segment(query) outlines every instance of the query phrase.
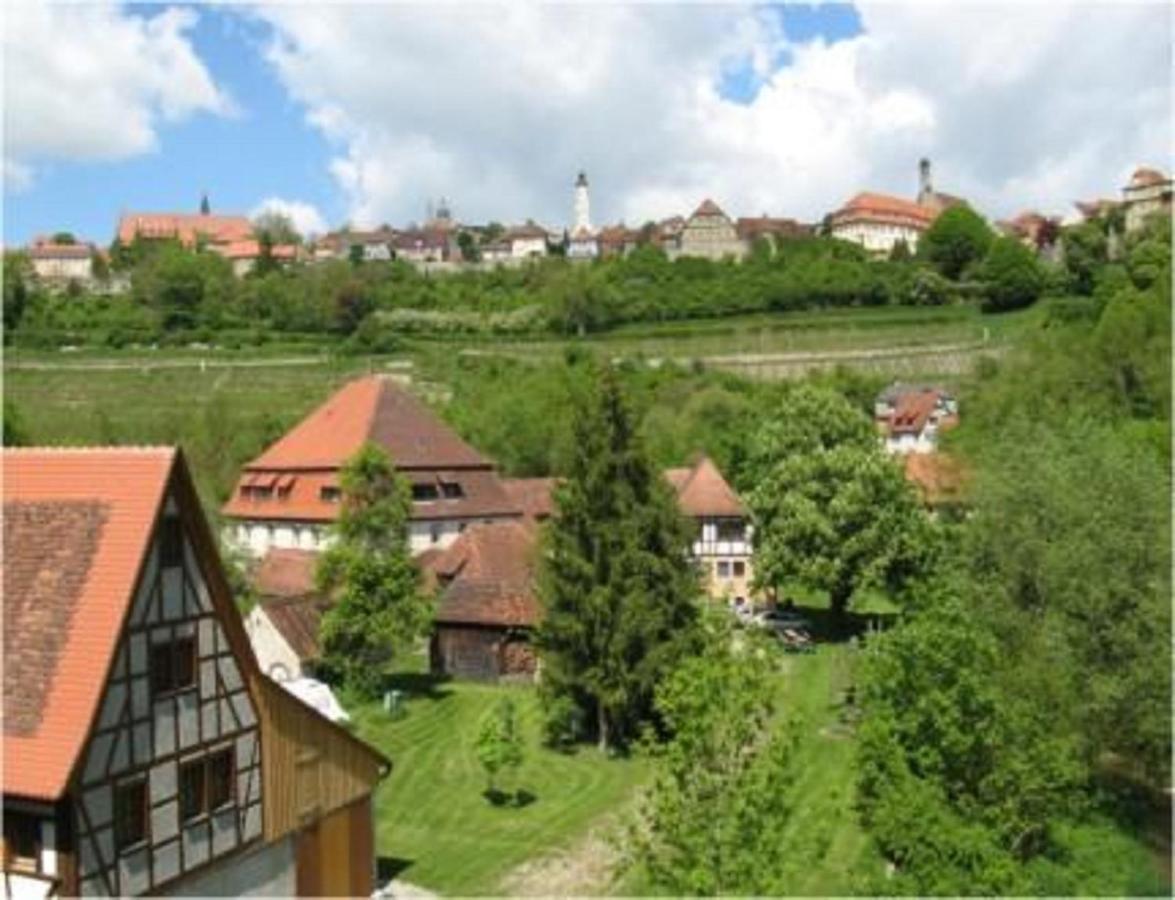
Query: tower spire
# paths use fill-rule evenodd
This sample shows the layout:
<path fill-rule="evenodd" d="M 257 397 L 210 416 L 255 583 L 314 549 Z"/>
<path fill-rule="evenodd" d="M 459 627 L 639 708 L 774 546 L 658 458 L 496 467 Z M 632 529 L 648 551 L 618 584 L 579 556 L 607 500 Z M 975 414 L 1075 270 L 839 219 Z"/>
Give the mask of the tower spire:
<path fill-rule="evenodd" d="M 210 214 L 210 206 L 206 189 L 202 194 L 200 206 L 200 212 L 202 215 L 206 215 Z"/>

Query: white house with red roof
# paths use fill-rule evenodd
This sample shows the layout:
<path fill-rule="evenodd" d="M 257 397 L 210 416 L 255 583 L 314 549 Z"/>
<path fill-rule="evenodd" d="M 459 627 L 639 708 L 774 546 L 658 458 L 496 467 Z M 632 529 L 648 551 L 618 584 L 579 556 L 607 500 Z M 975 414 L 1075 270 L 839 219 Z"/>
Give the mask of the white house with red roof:
<path fill-rule="evenodd" d="M 253 657 L 183 456 L 173 448 L 30 448 L 3 451 L 3 804 L 5 893 L 16 897 L 153 895 L 163 893 L 238 896 L 328 894 L 369 895 L 374 881 L 372 790 L 390 768 L 390 761 L 262 676 Z M 318 835 L 330 831 L 348 852 L 328 852 Z"/>
<path fill-rule="evenodd" d="M 958 406 L 954 396 L 944 389 L 936 386 L 895 383 L 878 395 L 875 404 L 875 420 L 887 451 L 896 454 L 927 454 L 937 450 L 938 437 L 942 430 L 952 427 L 958 422 Z"/>
<path fill-rule="evenodd" d="M 84 284 L 92 280 L 93 276 L 92 264 L 95 248 L 89 243 L 62 243 L 43 238 L 35 240 L 27 251 L 32 267 L 37 277 L 47 282 L 64 283 L 72 281 Z"/>
<path fill-rule="evenodd" d="M 372 375 L 348 383 L 245 467 L 229 500 L 222 509 L 228 539 L 257 558 L 273 548 L 319 550 L 329 538 L 329 528 L 338 516 L 342 499 L 340 472 L 349 460 L 368 440 L 386 449 L 396 469 L 412 483 L 412 503 L 409 527 L 410 547 L 414 553 L 451 544 L 468 524 L 521 517 L 521 511 L 504 491 L 493 463 L 474 450 L 404 387 L 387 377 Z"/>

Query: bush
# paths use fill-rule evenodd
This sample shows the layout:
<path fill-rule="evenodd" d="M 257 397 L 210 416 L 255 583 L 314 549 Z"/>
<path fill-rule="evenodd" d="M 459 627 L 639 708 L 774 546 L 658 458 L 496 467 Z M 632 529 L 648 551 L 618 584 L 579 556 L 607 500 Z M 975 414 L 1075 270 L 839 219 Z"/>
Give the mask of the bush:
<path fill-rule="evenodd" d="M 1035 254 L 1016 239 L 1002 236 L 992 243 L 978 273 L 985 286 L 984 310 L 993 312 L 1008 311 L 1029 306 L 1039 297 L 1044 285 L 1044 280 Z"/>

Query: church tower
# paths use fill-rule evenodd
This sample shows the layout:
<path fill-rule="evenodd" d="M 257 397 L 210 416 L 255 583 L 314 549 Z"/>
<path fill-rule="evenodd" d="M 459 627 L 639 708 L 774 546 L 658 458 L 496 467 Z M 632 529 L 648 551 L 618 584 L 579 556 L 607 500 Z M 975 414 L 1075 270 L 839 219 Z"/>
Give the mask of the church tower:
<path fill-rule="evenodd" d="M 922 158 L 919 162 L 919 191 L 917 197 L 917 201 L 920 205 L 924 205 L 932 199 L 934 193 L 931 181 L 931 161 L 927 158 Z"/>
<path fill-rule="evenodd" d="M 573 234 L 581 230 L 591 232 L 590 215 L 590 204 L 586 174 L 581 170 L 575 183 L 574 208 L 574 217 Z"/>

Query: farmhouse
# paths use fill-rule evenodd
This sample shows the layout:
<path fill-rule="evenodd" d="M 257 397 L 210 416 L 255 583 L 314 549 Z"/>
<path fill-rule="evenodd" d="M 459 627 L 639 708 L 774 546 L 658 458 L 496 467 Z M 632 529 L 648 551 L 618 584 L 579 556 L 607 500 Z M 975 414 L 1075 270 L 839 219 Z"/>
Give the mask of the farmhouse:
<path fill-rule="evenodd" d="M 467 444 L 403 387 L 386 377 L 373 375 L 350 382 L 244 468 L 231 498 L 222 509 L 229 540 L 256 557 L 261 558 L 270 548 L 320 550 L 328 537 L 328 528 L 338 516 L 342 495 L 339 471 L 366 441 L 386 449 L 398 471 L 413 484 L 409 540 L 414 554 L 432 547 L 447 547 L 468 524 L 521 517 L 521 513 L 502 488 L 493 464 Z"/>
<path fill-rule="evenodd" d="M 263 677 L 253 658 L 183 457 L 172 448 L 26 449 L 4 451 L 3 867 L 7 894 L 22 897 L 180 893 L 211 895 L 370 895 L 374 873 L 371 791 L 391 766 L 387 759 Z"/>
<path fill-rule="evenodd" d="M 954 397 L 944 389 L 933 386 L 895 383 L 878 395 L 875 404 L 875 422 L 889 452 L 898 454 L 934 452 L 940 431 L 956 424 L 958 420 L 958 406 Z"/>
<path fill-rule="evenodd" d="M 516 521 L 471 525 L 452 546 L 423 562 L 426 578 L 436 586 L 438 593 L 434 633 L 430 646 L 431 669 L 436 673 L 476 679 L 529 678 L 535 674 L 536 662 L 529 635 L 540 617 L 535 585 L 535 557 L 538 536 L 535 524 Z"/>
<path fill-rule="evenodd" d="M 320 655 L 318 636 L 322 614 L 328 604 L 315 588 L 315 570 L 319 556 L 315 551 L 271 548 L 261 560 L 251 575 L 251 582 L 259 601 L 244 619 L 244 626 L 262 671 L 276 681 L 285 683 L 309 676 Z"/>

